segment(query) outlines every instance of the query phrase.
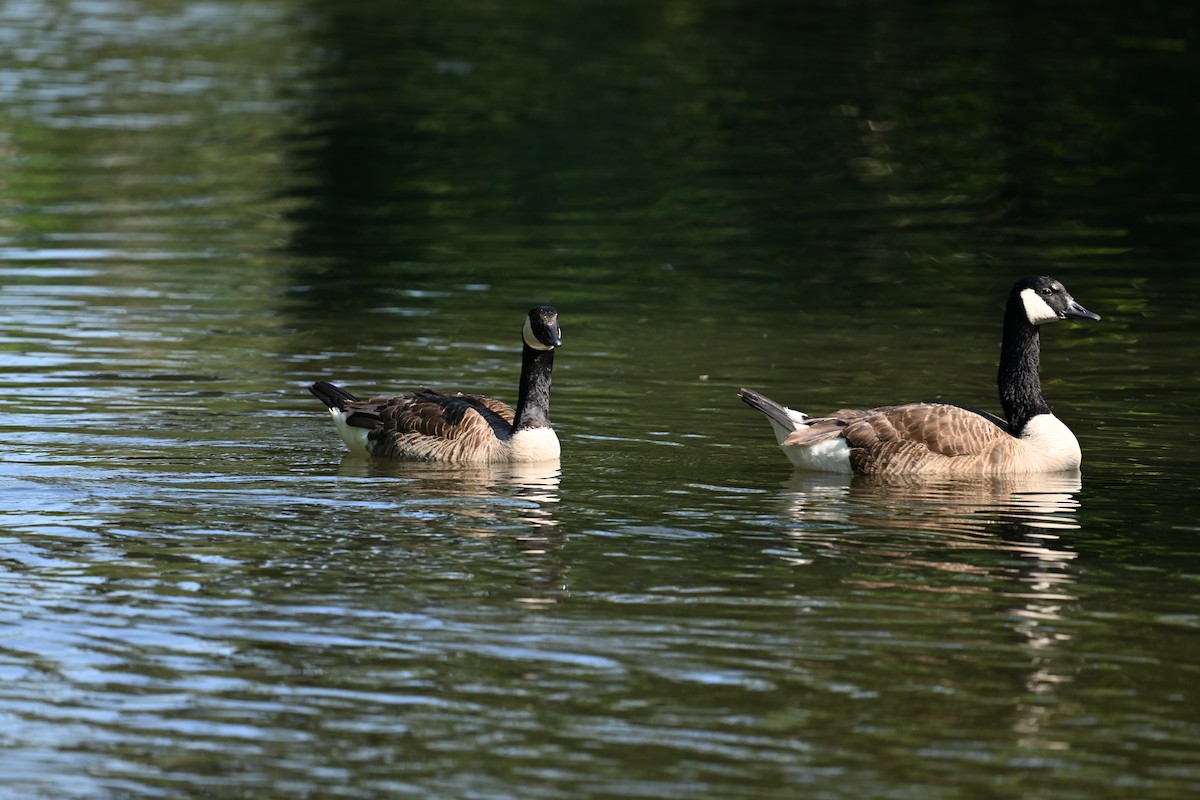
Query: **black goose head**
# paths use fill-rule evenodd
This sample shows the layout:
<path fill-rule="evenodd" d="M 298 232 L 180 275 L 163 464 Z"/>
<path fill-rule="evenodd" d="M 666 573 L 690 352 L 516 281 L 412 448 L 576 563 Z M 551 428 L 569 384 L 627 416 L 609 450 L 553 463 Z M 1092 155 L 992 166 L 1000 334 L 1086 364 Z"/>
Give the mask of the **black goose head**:
<path fill-rule="evenodd" d="M 558 323 L 558 313 L 556 309 L 550 306 L 539 306 L 530 310 L 522 332 L 523 341 L 526 346 L 535 350 L 550 351 L 562 345 L 562 333 Z"/>
<path fill-rule="evenodd" d="M 1014 285 L 1010 298 L 1010 303 L 1021 308 L 1025 318 L 1030 324 L 1037 326 L 1070 318 L 1099 320 L 1100 316 L 1088 310 L 1074 300 L 1062 283 L 1051 277 L 1045 276 L 1032 276 L 1019 281 Z"/>

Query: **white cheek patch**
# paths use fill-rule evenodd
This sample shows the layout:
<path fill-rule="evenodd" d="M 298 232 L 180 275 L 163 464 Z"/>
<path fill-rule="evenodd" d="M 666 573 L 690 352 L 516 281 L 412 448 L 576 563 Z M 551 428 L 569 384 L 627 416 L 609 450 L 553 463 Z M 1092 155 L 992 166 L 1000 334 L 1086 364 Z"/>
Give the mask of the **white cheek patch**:
<path fill-rule="evenodd" d="M 552 350 L 553 348 L 539 341 L 534 334 L 532 327 L 532 321 L 527 318 L 524 325 L 522 335 L 524 343 L 531 348 L 543 351 Z"/>
<path fill-rule="evenodd" d="M 1059 315 L 1033 289 L 1025 289 L 1020 294 L 1028 320 L 1031 324 L 1036 325 L 1060 321 Z"/>

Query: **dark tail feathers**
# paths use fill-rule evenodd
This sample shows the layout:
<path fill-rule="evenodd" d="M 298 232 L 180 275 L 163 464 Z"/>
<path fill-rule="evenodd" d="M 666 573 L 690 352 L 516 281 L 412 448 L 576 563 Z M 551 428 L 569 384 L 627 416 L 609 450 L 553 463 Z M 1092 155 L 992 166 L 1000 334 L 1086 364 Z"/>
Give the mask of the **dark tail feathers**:
<path fill-rule="evenodd" d="M 784 407 L 776 402 L 753 390 L 745 388 L 741 388 L 738 393 L 739 397 L 748 405 L 764 414 L 770 419 L 786 429 L 792 429 L 796 427 L 796 423 L 788 414 Z"/>
<path fill-rule="evenodd" d="M 333 409 L 343 410 L 347 403 L 357 400 L 357 398 L 345 390 L 326 381 L 316 381 L 310 388 L 310 392 L 328 408 Z"/>

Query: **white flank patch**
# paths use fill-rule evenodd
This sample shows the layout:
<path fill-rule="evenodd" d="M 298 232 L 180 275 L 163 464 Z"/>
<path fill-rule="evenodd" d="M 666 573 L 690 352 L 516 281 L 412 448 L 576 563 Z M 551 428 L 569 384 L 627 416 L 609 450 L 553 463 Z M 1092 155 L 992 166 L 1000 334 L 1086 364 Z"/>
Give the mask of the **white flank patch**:
<path fill-rule="evenodd" d="M 1024 307 L 1026 315 L 1031 324 L 1036 325 L 1060 321 L 1060 317 L 1034 289 L 1025 289 L 1020 294 Z"/>
<path fill-rule="evenodd" d="M 350 426 L 346 422 L 348 414 L 343 411 L 330 407 L 329 412 L 334 420 L 335 426 L 340 436 L 353 453 L 371 455 L 368 439 L 368 429 Z"/>
<path fill-rule="evenodd" d="M 1076 437 L 1064 423 L 1052 414 L 1041 414 L 1032 418 L 1023 429 L 1020 440 L 1030 448 L 1031 454 L 1040 471 L 1049 472 L 1078 469 L 1081 462 L 1081 451 Z"/>
<path fill-rule="evenodd" d="M 795 467 L 823 472 L 849 474 L 853 472 L 849 456 L 850 449 L 846 439 L 838 437 L 807 446 L 781 446 L 785 453 Z"/>
<path fill-rule="evenodd" d="M 815 471 L 845 474 L 853 473 L 849 458 L 849 446 L 845 439 L 840 437 L 823 441 L 810 446 L 784 445 L 784 440 L 795 431 L 802 430 L 808 426 L 808 414 L 785 407 L 780 406 L 792 424 L 786 427 L 770 416 L 767 416 L 777 440 L 788 459 L 795 467 Z"/>
<path fill-rule="evenodd" d="M 538 340 L 533 331 L 532 326 L 532 322 L 528 317 L 523 327 L 522 336 L 524 343 L 531 348 L 543 351 L 555 349 Z"/>
<path fill-rule="evenodd" d="M 778 443 L 782 444 L 783 440 L 792 433 L 805 427 L 807 416 L 801 412 L 795 411 L 786 407 L 782 407 L 794 424 L 789 428 L 785 428 L 770 417 L 766 417 L 775 434 Z"/>
<path fill-rule="evenodd" d="M 528 462 L 554 460 L 560 458 L 560 444 L 555 431 L 551 428 L 532 428 L 522 430 L 512 435 L 509 441 L 510 460 L 516 462 Z"/>

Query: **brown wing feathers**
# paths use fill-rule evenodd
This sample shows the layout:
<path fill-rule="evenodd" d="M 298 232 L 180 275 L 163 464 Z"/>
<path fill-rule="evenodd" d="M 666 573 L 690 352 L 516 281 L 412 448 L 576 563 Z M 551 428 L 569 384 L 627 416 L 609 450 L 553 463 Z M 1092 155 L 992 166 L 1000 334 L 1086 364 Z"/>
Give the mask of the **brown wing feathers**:
<path fill-rule="evenodd" d="M 835 415 L 828 417 L 811 419 L 806 427 L 797 430 L 786 437 L 780 444 L 786 446 L 794 445 L 804 447 L 810 446 L 826 440 L 840 437 L 848 424 L 847 420 Z M 837 412 L 838 415 L 864 413 L 844 410 Z"/>
<path fill-rule="evenodd" d="M 375 454 L 388 457 L 445 461 L 480 460 L 480 455 L 496 447 L 501 438 L 507 438 L 511 431 L 511 423 L 492 408 L 506 410 L 510 420 L 513 412 L 500 402 L 479 396 L 459 394 L 444 395 L 424 388 L 410 395 L 393 399 L 381 415 L 381 425 L 367 436 L 375 443 Z"/>
<path fill-rule="evenodd" d="M 360 400 L 342 388 L 320 380 L 310 389 L 326 406 L 346 413 L 345 425 L 366 429 L 375 455 L 417 460 L 479 460 L 480 453 L 489 451 L 511 435 L 515 411 L 506 404 L 491 397 L 459 393 L 444 394 L 425 388 L 394 397 Z"/>
<path fill-rule="evenodd" d="M 487 411 L 499 416 L 510 428 L 515 419 L 515 411 L 508 404 L 490 397 L 479 395 L 460 395 L 459 396 L 476 406 Z"/>
<path fill-rule="evenodd" d="M 351 413 L 346 422 L 351 425 L 370 429 L 381 428 L 384 433 L 409 432 L 444 438 L 455 438 L 474 427 L 482 426 L 491 432 L 495 429 L 510 429 L 514 412 L 505 404 L 491 398 L 462 394 L 446 395 L 423 388 L 414 392 L 390 398 L 378 398 L 347 403 L 343 408 Z"/>
<path fill-rule="evenodd" d="M 864 474 L 953 470 L 951 460 L 966 459 L 987 461 L 1000 452 L 1010 436 L 987 416 L 964 408 L 943 404 L 913 404 L 864 410 L 845 409 L 823 418 L 812 418 L 809 426 L 790 435 L 782 444 L 805 446 L 842 435 L 850 446 L 850 461 L 855 471 Z"/>
<path fill-rule="evenodd" d="M 477 430 L 494 436 L 511 430 L 512 411 L 503 404 L 489 398 L 462 394 L 446 395 L 422 388 L 410 395 L 395 398 L 381 415 L 385 432 L 412 432 L 434 437 L 452 439 L 467 435 Z M 495 411 L 496 406 L 508 410 L 508 420 Z"/>

